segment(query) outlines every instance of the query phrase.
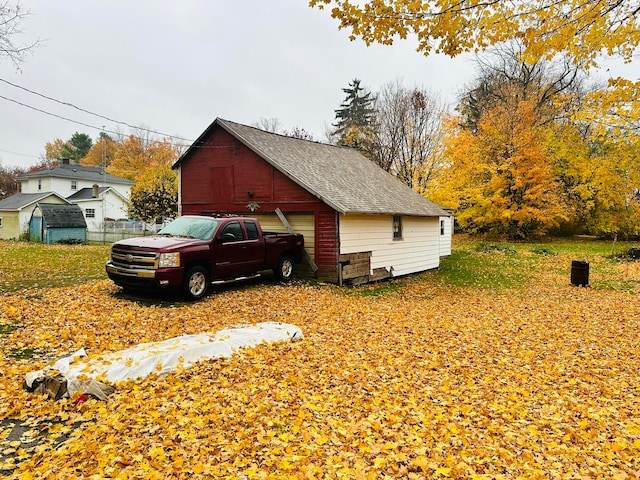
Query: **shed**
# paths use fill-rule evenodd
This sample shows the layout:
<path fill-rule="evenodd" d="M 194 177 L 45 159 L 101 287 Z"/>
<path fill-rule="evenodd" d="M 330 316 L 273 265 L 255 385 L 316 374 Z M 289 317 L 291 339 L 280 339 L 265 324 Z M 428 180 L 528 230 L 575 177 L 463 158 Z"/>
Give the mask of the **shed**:
<path fill-rule="evenodd" d="M 80 243 L 86 242 L 87 234 L 87 225 L 80 207 L 74 204 L 65 205 L 44 203 L 38 203 L 32 214 L 29 224 L 30 241 L 39 241 L 48 244 L 65 241 L 72 241 Z"/>
<path fill-rule="evenodd" d="M 50 203 L 68 204 L 69 202 L 59 195 L 53 192 L 42 192 L 38 193 L 17 193 L 0 201 L 0 239 L 19 239 L 21 235 L 26 234 L 29 230 L 29 223 L 33 212 L 39 202 Z"/>
<path fill-rule="evenodd" d="M 266 230 L 284 229 L 276 212 L 280 212 L 295 231 L 305 236 L 305 247 L 316 266 L 315 275 L 319 279 L 340 283 L 359 283 L 437 268 L 441 256 L 451 253 L 452 218 L 450 212 L 426 199 L 372 162 L 355 149 L 325 144 L 281 135 L 218 118 L 206 129 L 173 166 L 179 173 L 179 205 L 181 214 L 209 214 L 228 213 L 249 215 L 258 217 Z"/>

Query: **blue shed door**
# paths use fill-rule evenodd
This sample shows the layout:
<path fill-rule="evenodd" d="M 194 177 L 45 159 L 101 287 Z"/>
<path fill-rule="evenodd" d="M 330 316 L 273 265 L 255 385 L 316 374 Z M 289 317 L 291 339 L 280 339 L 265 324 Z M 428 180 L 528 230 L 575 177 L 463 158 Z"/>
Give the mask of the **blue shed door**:
<path fill-rule="evenodd" d="M 42 227 L 42 217 L 32 216 L 30 223 L 29 232 L 31 242 L 32 241 L 42 241 L 42 235 L 41 237 Z"/>

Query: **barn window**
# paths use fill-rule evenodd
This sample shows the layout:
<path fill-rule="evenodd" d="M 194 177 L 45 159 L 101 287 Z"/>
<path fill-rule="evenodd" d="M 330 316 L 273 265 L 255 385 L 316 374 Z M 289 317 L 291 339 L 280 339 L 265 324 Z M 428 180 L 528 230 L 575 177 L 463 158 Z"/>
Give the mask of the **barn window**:
<path fill-rule="evenodd" d="M 95 218 L 95 209 L 89 208 L 87 208 L 86 211 L 86 218 Z"/>
<path fill-rule="evenodd" d="M 398 240 L 402 239 L 402 221 L 401 216 L 397 215 L 393 215 L 393 238 L 394 240 Z"/>
<path fill-rule="evenodd" d="M 77 181 L 75 180 L 71 180 L 71 190 L 77 190 Z"/>
<path fill-rule="evenodd" d="M 440 235 L 443 236 L 445 235 L 445 222 L 442 218 L 440 221 Z"/>
<path fill-rule="evenodd" d="M 42 190 L 42 180 L 40 179 L 38 179 L 38 190 Z"/>

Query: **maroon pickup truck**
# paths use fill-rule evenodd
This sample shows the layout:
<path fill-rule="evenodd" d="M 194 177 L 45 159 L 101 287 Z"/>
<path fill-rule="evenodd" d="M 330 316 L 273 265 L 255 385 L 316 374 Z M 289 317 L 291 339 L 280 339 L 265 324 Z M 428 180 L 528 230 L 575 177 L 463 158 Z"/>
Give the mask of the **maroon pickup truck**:
<path fill-rule="evenodd" d="M 284 282 L 291 278 L 294 264 L 302 261 L 304 249 L 304 240 L 301 234 L 263 232 L 257 219 L 244 217 L 181 216 L 153 236 L 141 237 L 118 241 L 112 245 L 110 258 L 105 267 L 110 279 L 123 288 L 135 290 L 180 289 L 189 299 L 197 299 L 205 296 L 210 283 L 223 283 L 257 276 L 261 271 L 272 270 Z"/>

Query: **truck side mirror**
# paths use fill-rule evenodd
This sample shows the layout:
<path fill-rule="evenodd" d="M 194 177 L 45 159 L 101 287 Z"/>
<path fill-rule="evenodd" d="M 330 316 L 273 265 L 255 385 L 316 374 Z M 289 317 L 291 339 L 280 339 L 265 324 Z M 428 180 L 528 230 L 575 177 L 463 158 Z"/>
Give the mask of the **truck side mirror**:
<path fill-rule="evenodd" d="M 232 233 L 228 232 L 220 235 L 217 239 L 218 243 L 225 243 L 232 242 L 236 240 L 235 235 Z"/>

